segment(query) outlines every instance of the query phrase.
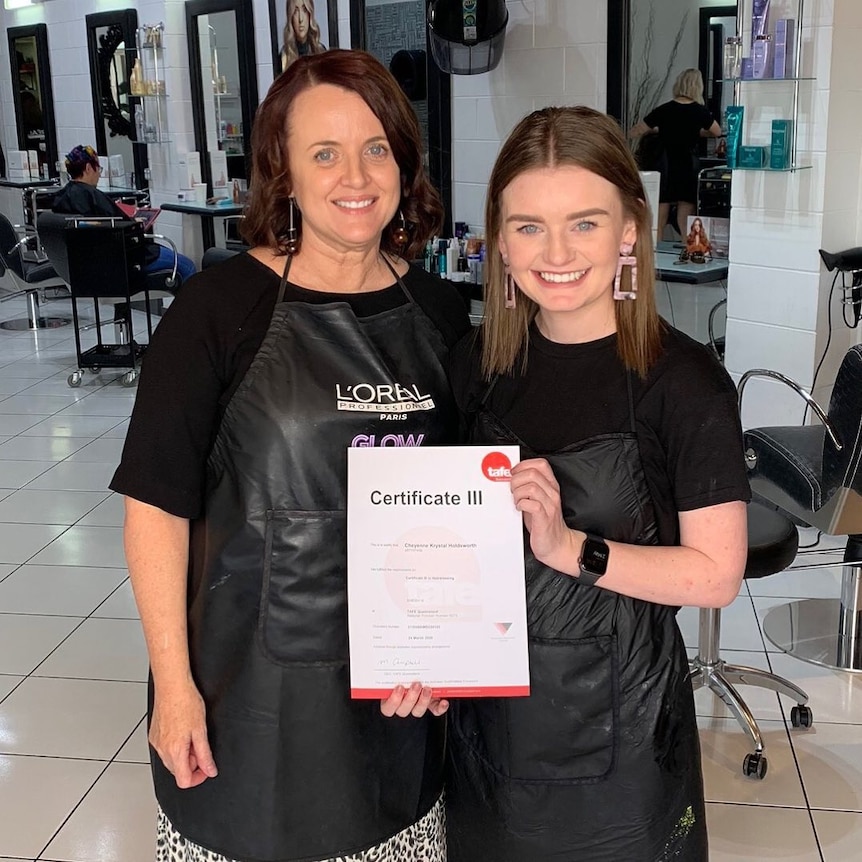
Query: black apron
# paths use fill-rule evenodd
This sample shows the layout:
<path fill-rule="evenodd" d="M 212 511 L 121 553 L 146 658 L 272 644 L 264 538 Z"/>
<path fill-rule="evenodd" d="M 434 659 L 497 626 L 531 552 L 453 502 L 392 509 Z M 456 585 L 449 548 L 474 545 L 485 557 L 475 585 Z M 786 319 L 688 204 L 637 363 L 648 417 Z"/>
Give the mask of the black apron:
<path fill-rule="evenodd" d="M 245 377 L 227 407 L 208 464 L 204 517 L 192 525 L 189 596 L 189 636 L 193 676 L 206 704 L 208 733 L 219 775 L 194 789 L 180 790 L 155 753 L 153 763 L 157 799 L 175 828 L 186 838 L 227 857 L 248 862 L 316 860 L 358 852 L 382 842 L 423 817 L 437 801 L 442 789 L 445 725 L 440 719 L 387 719 L 381 715 L 378 701 L 350 701 L 346 600 L 346 460 L 350 445 L 441 445 L 455 440 L 458 419 L 442 363 L 448 351 L 442 337 L 394 273 L 409 301 L 396 309 L 359 320 L 346 302 L 319 305 L 283 301 L 288 262 L 269 329 Z"/>
<path fill-rule="evenodd" d="M 452 701 L 447 782 L 447 824 L 450 862 L 657 862 L 666 860 L 707 861 L 700 754 L 686 652 L 675 621 L 675 609 L 585 585 L 542 564 L 527 550 L 526 570 L 531 696 L 523 698 Z M 656 544 L 657 522 L 639 454 L 630 376 L 628 382 L 630 432 L 594 436 L 546 457 L 560 485 L 566 524 L 620 543 Z M 471 443 L 518 443 L 524 459 L 535 455 L 486 407 L 492 383 L 470 425 Z"/>

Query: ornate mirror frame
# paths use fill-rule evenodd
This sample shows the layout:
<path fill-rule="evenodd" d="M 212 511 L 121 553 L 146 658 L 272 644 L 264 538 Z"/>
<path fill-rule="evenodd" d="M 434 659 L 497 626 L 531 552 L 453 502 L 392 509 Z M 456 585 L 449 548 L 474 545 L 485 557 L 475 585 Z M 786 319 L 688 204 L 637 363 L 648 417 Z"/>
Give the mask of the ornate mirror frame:
<path fill-rule="evenodd" d="M 94 114 L 95 146 L 100 155 L 108 155 L 109 145 L 105 129 L 106 123 L 111 137 L 118 136 L 126 137 L 135 145 L 136 135 L 132 118 L 124 116 L 114 97 L 111 85 L 111 73 L 116 51 L 120 44 L 124 45 L 126 69 L 131 69 L 137 56 L 136 45 L 136 32 L 138 24 L 137 10 L 129 9 L 89 14 L 85 17 L 86 25 L 92 97 Z M 132 146 L 134 162 L 130 169 L 134 174 L 135 185 L 139 188 L 146 188 L 146 171 L 148 166 L 147 147 L 142 145 Z M 108 31 L 100 36 L 97 32 L 105 27 Z"/>

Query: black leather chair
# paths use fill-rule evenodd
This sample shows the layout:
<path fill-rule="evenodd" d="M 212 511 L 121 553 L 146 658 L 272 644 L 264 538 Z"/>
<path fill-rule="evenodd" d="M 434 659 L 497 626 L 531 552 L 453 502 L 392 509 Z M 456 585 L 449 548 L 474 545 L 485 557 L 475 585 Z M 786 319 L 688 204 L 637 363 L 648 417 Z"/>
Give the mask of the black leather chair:
<path fill-rule="evenodd" d="M 698 654 L 690 662 L 690 673 L 694 690 L 707 687 L 723 700 L 753 744 L 754 750 L 745 756 L 742 767 L 744 775 L 763 779 L 768 767 L 762 735 L 753 715 L 736 688 L 738 684 L 752 685 L 784 694 L 797 702 L 791 711 L 791 721 L 794 727 L 810 727 L 813 721 L 807 694 L 792 682 L 765 670 L 730 664 L 720 658 L 720 609 L 702 608 L 699 613 Z M 753 500 L 747 508 L 748 536 L 748 554 L 745 573 L 745 579 L 761 578 L 784 570 L 792 563 L 797 553 L 798 535 L 796 527 L 788 518 Z"/>
<path fill-rule="evenodd" d="M 69 385 L 75 387 L 81 385 L 84 369 L 97 371 L 103 368 L 128 368 L 122 383 L 132 385 L 137 378 L 139 361 L 146 347 L 135 342 L 127 335 L 132 332 L 131 305 L 133 297 L 143 295 L 148 334 L 152 335 L 150 304 L 153 294 L 170 295 L 166 289 L 176 278 L 176 257 L 172 269 L 146 272 L 144 268 L 145 237 L 141 225 L 124 219 L 99 218 L 43 213 L 38 219 L 38 229 L 44 250 L 56 270 L 70 287 L 75 325 L 78 369 L 68 377 Z M 99 306 L 102 301 L 114 305 L 114 324 L 121 324 L 121 336 L 115 345 L 102 342 Z M 79 325 L 78 302 L 82 298 L 93 299 L 96 324 L 83 327 Z M 97 329 L 97 346 L 88 350 L 82 350 L 80 332 L 91 328 Z"/>
<path fill-rule="evenodd" d="M 0 328 L 15 331 L 55 328 L 69 324 L 71 320 L 67 317 L 42 316 L 39 306 L 40 292 L 52 283 L 56 286 L 61 280 L 51 263 L 47 261 L 32 262 L 25 258 L 24 251 L 30 244 L 35 245 L 37 237 L 35 233 L 25 233 L 22 237 L 6 216 L 0 213 L 0 276 L 8 273 L 18 289 L 11 292 L 0 295 L 0 303 L 23 296 L 27 302 L 27 317 L 0 322 Z"/>
<path fill-rule="evenodd" d="M 827 412 L 794 381 L 777 372 L 758 368 L 744 374 L 739 383 L 740 405 L 747 381 L 754 377 L 767 377 L 785 384 L 802 397 L 822 424 L 813 425 L 749 428 L 745 433 L 746 456 L 752 490 L 759 498 L 801 524 L 834 536 L 846 536 L 841 595 L 833 599 L 804 599 L 773 608 L 764 619 L 764 634 L 779 648 L 801 659 L 838 669 L 862 671 L 862 489 L 862 346 L 856 344 L 845 354 L 834 384 Z M 803 568 L 818 568 L 836 565 L 829 561 L 807 565 Z"/>

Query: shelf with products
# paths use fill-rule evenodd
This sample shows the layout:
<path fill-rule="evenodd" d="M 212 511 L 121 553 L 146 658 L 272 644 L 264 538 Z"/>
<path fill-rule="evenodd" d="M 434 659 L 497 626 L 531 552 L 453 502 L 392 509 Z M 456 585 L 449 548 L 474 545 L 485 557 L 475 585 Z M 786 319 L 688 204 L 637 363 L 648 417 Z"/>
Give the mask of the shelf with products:
<path fill-rule="evenodd" d="M 727 39 L 725 44 L 723 80 L 732 87 L 732 101 L 728 107 L 725 122 L 727 134 L 728 162 L 732 170 L 791 173 L 812 167 L 800 162 L 798 148 L 800 85 L 816 81 L 816 77 L 805 74 L 803 63 L 804 0 L 790 0 L 780 5 L 764 0 L 739 0 L 736 36 Z M 772 120 L 768 145 L 743 146 L 746 126 L 746 101 L 749 110 L 768 107 L 783 112 Z M 758 150 L 765 150 L 765 164 L 739 164 L 737 157 L 740 153 L 743 161 L 757 161 Z"/>
<path fill-rule="evenodd" d="M 130 103 L 133 107 L 134 122 L 137 144 L 162 144 L 171 142 L 167 126 L 167 101 L 168 95 L 165 81 L 164 24 L 160 23 L 139 27 L 136 32 L 136 44 L 134 61 L 129 79 Z"/>

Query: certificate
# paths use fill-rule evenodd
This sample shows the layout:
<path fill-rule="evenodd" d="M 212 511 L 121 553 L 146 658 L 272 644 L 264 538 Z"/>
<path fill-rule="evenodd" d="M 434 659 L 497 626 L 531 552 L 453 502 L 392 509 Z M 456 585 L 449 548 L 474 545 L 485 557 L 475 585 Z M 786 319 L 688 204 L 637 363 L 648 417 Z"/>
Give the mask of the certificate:
<path fill-rule="evenodd" d="M 509 471 L 519 458 L 518 446 L 460 446 L 454 447 L 356 448 L 348 449 L 348 602 L 351 693 L 352 698 L 386 698 L 396 685 L 418 681 L 433 688 L 434 697 L 527 696 L 529 691 L 522 519 L 512 500 Z"/>

